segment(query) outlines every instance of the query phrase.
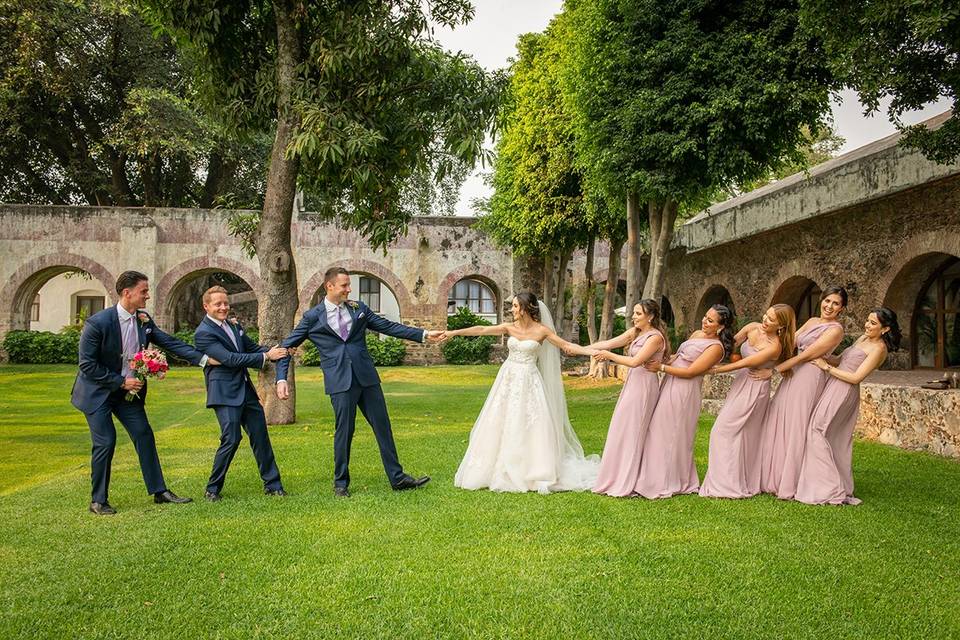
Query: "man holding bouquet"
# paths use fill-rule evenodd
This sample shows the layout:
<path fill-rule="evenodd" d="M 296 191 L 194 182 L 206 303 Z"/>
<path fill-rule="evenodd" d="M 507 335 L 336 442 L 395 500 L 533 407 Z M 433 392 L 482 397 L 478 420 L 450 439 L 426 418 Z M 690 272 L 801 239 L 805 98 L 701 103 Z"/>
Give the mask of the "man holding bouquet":
<path fill-rule="evenodd" d="M 287 349 L 277 346 L 271 348 L 258 345 L 244 332 L 242 326 L 229 320 L 230 306 L 226 289 L 215 285 L 204 292 L 202 300 L 206 315 L 195 331 L 195 341 L 197 348 L 217 359 L 222 365 L 204 371 L 207 394 L 207 408 L 214 408 L 221 430 L 220 445 L 215 455 L 212 471 L 205 493 L 205 499 L 214 502 L 219 501 L 227 472 L 242 439 L 241 427 L 247 432 L 266 495 L 285 496 L 268 432 L 263 408 L 248 372 L 249 367 L 260 369 L 266 366 L 268 360 L 275 361 L 287 356 Z"/>
<path fill-rule="evenodd" d="M 220 364 L 187 344 L 161 331 L 143 308 L 150 296 L 147 276 L 137 271 L 126 271 L 117 279 L 116 290 L 120 297 L 119 304 L 94 314 L 86 320 L 81 336 L 79 350 L 79 369 L 72 392 L 71 402 L 87 418 L 92 440 L 92 457 L 91 461 L 92 495 L 89 510 L 99 516 L 116 513 L 107 500 L 112 460 L 116 444 L 116 431 L 112 416 L 117 417 L 129 434 L 134 444 L 148 493 L 153 495 L 156 503 L 187 503 L 192 499 L 177 497 L 165 484 L 157 453 L 154 435 L 145 412 L 146 381 L 139 378 L 131 367 L 133 358 L 151 343 L 163 348 L 195 365 Z"/>

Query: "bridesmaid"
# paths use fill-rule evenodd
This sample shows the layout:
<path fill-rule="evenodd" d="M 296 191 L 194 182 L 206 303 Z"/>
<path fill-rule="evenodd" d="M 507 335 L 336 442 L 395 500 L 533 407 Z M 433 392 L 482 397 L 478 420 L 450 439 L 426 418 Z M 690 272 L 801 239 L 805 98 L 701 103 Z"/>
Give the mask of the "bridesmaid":
<path fill-rule="evenodd" d="M 830 376 L 812 413 L 795 499 L 808 504 L 858 504 L 862 501 L 853 496 L 854 485 L 851 466 L 853 433 L 858 417 L 860 396 L 859 383 L 870 373 L 883 363 L 888 353 L 899 348 L 901 334 L 896 314 L 886 307 L 880 307 L 870 313 L 864 327 L 864 335 L 842 353 L 835 365 L 822 358 L 813 362 Z"/>
<path fill-rule="evenodd" d="M 722 373 L 739 370 L 710 432 L 709 459 L 707 472 L 699 492 L 701 496 L 721 498 L 746 498 L 760 493 L 760 453 L 763 418 L 769 401 L 769 379 L 755 379 L 749 375 L 749 368 L 770 368 L 790 355 L 794 350 L 795 316 L 793 308 L 785 304 L 776 304 L 766 311 L 760 322 L 749 323 L 735 335 L 735 344 L 741 345 L 741 359 L 736 362 L 712 368 L 710 373 Z"/>
<path fill-rule="evenodd" d="M 657 375 L 641 366 L 650 361 L 662 361 L 665 354 L 669 355 L 669 343 L 661 321 L 659 304 L 648 297 L 635 305 L 632 318 L 633 326 L 616 339 L 590 344 L 587 348 L 612 349 L 629 344 L 628 355 L 616 355 L 605 349 L 595 356 L 598 360 L 607 360 L 630 368 L 612 416 L 596 483 L 593 488 L 594 493 L 620 497 L 632 495 L 638 477 L 645 436 L 659 393 L 659 381 Z"/>
<path fill-rule="evenodd" d="M 651 499 L 664 498 L 679 494 L 696 493 L 700 487 L 693 454 L 694 443 L 700 410 L 702 376 L 731 352 L 733 344 L 733 314 L 725 305 L 713 305 L 702 319 L 701 329 L 680 345 L 670 364 L 650 362 L 645 365 L 648 371 L 660 371 L 666 374 L 650 424 L 641 458 L 640 473 L 634 490 L 636 494 Z"/>
<path fill-rule="evenodd" d="M 809 417 L 826 381 L 826 376 L 813 364 L 813 360 L 832 353 L 843 339 L 843 328 L 837 319 L 847 306 L 848 296 L 844 287 L 832 286 L 823 291 L 820 304 L 820 316 L 808 319 L 796 334 L 797 353 L 771 370 L 752 372 L 753 377 L 768 378 L 774 369 L 784 376 L 779 387 L 769 405 L 762 429 L 761 464 L 761 492 L 777 495 L 780 499 L 792 499 L 796 490 L 806 440 Z"/>

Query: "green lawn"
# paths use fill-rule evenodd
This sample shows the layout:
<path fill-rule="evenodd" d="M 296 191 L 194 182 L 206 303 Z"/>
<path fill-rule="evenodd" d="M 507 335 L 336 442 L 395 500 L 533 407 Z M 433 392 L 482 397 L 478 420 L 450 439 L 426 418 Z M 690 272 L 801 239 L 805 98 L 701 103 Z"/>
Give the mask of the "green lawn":
<path fill-rule="evenodd" d="M 132 445 L 122 434 L 114 462 L 110 499 L 120 514 L 101 518 L 87 513 L 89 436 L 83 416 L 68 404 L 74 369 L 63 366 L 4 366 L 0 376 L 0 638 L 459 638 L 541 638 L 960 637 L 960 464 L 865 442 L 855 446 L 855 471 L 860 508 L 818 508 L 761 497 L 744 501 L 713 501 L 690 496 L 655 502 L 580 494 L 506 495 L 456 490 L 451 480 L 496 367 L 397 368 L 382 371 L 401 460 L 409 472 L 434 477 L 424 490 L 394 494 L 385 480 L 370 429 L 361 421 L 353 449 L 351 500 L 332 498 L 332 413 L 317 369 L 299 371 L 299 422 L 270 430 L 289 498 L 264 497 L 250 450 L 244 442 L 229 473 L 222 503 L 210 504 L 201 499 L 219 433 L 213 413 L 203 407 L 200 370 L 176 369 L 167 380 L 152 385 L 148 404 L 167 481 L 174 491 L 198 499 L 192 505 L 154 505 L 145 495 Z M 619 386 L 578 382 L 567 384 L 571 418 L 588 452 L 600 451 Z M 697 455 L 703 474 L 710 419 L 702 420 Z"/>

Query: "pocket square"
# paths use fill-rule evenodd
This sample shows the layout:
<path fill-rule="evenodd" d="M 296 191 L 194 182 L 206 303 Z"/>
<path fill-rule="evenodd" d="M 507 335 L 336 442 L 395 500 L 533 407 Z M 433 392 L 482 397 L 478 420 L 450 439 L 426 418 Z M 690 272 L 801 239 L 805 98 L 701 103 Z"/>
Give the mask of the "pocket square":
<path fill-rule="evenodd" d="M 357 317 L 358 320 L 364 317 L 365 314 L 362 311 Z"/>
<path fill-rule="evenodd" d="M 239 335 L 242 336 L 244 335 L 244 332 L 241 330 L 239 330 Z"/>
<path fill-rule="evenodd" d="M 145 334 L 153 333 L 151 328 L 147 328 L 146 330 L 145 328 Z"/>

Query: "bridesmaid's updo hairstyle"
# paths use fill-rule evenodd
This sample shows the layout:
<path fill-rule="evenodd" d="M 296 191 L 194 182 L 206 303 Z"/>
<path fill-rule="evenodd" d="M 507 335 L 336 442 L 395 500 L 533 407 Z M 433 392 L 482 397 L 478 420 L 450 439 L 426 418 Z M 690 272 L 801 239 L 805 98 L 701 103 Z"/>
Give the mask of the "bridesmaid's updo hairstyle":
<path fill-rule="evenodd" d="M 887 328 L 887 332 L 883 333 L 881 337 L 889 353 L 899 349 L 902 337 L 902 333 L 898 321 L 896 313 L 891 309 L 881 306 L 870 311 L 875 314 L 882 327 Z"/>
<path fill-rule="evenodd" d="M 531 292 L 519 292 L 515 297 L 522 311 L 531 317 L 534 321 L 539 322 L 541 321 L 539 307 L 537 297 Z"/>
<path fill-rule="evenodd" d="M 722 327 L 718 333 L 718 338 L 723 346 L 725 359 L 731 355 L 734 345 L 734 314 L 727 306 L 720 304 L 715 304 L 710 308 L 718 314 L 719 322 Z"/>
<path fill-rule="evenodd" d="M 640 300 L 637 304 L 642 308 L 645 315 L 650 319 L 650 323 L 652 327 L 660 332 L 664 343 L 664 350 L 663 359 L 669 357 L 671 352 L 671 347 L 665 324 L 662 322 L 660 305 L 653 298 L 646 298 Z"/>
<path fill-rule="evenodd" d="M 820 302 L 830 295 L 835 295 L 839 296 L 843 307 L 847 307 L 848 301 L 848 294 L 845 288 L 841 286 L 834 285 L 828 287 L 821 292 Z"/>

